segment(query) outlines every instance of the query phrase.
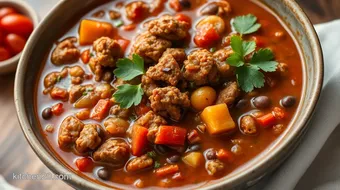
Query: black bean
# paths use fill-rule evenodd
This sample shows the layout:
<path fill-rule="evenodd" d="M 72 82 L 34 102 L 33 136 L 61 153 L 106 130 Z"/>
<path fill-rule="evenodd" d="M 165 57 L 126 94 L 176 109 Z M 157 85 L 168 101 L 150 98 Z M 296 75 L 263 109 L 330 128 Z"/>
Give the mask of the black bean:
<path fill-rule="evenodd" d="M 203 8 L 200 12 L 202 15 L 216 15 L 218 12 L 219 6 L 214 3 L 210 3 L 212 4 L 209 4 Z"/>
<path fill-rule="evenodd" d="M 190 146 L 189 149 L 190 152 L 199 151 L 201 149 L 201 145 L 197 144 Z"/>
<path fill-rule="evenodd" d="M 157 153 L 161 155 L 163 155 L 167 154 L 170 150 L 167 146 L 163 145 L 157 145 L 159 144 L 155 145 L 155 147 L 154 147 Z"/>
<path fill-rule="evenodd" d="M 237 110 L 238 109 L 242 109 L 246 107 L 248 103 L 249 102 L 245 99 L 242 99 L 238 101 L 236 105 Z"/>
<path fill-rule="evenodd" d="M 217 159 L 216 151 L 213 149 L 211 149 L 206 152 L 206 157 L 208 160 L 212 160 Z"/>
<path fill-rule="evenodd" d="M 109 171 L 107 170 L 109 169 L 103 168 L 102 168 L 98 170 L 97 173 L 98 177 L 104 180 L 108 180 L 109 179 L 111 175 Z"/>
<path fill-rule="evenodd" d="M 190 8 L 191 6 L 191 4 L 189 0 L 179 0 L 180 5 L 184 8 Z"/>
<path fill-rule="evenodd" d="M 293 96 L 287 96 L 282 99 L 281 100 L 281 105 L 286 108 L 288 108 L 294 106 L 296 103 L 296 98 Z"/>
<path fill-rule="evenodd" d="M 45 108 L 42 113 L 42 115 L 43 119 L 47 120 L 51 118 L 52 116 L 52 109 L 50 108 Z"/>
<path fill-rule="evenodd" d="M 171 164 L 176 163 L 180 160 L 180 156 L 178 155 L 174 155 L 172 156 L 168 158 L 167 157 L 167 162 L 169 162 Z"/>
<path fill-rule="evenodd" d="M 253 105 L 257 108 L 262 109 L 270 107 L 271 103 L 270 99 L 266 96 L 259 96 L 253 99 Z"/>

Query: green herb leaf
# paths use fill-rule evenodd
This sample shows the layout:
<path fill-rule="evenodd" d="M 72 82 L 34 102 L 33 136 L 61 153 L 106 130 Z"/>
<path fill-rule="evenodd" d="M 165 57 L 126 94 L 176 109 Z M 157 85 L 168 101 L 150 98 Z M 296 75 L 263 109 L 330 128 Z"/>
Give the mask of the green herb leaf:
<path fill-rule="evenodd" d="M 239 54 L 242 58 L 244 54 L 243 53 L 243 45 L 242 45 L 243 43 L 242 38 L 239 36 L 235 35 L 231 37 L 231 46 L 234 52 L 235 53 Z"/>
<path fill-rule="evenodd" d="M 255 51 L 256 47 L 256 43 L 253 41 L 243 41 L 242 44 L 243 52 L 243 56 L 246 56 L 251 53 Z"/>
<path fill-rule="evenodd" d="M 56 80 L 56 82 L 60 82 L 62 78 L 59 74 Z"/>
<path fill-rule="evenodd" d="M 127 81 L 128 80 L 130 80 L 136 77 L 137 76 L 144 74 L 144 61 L 139 55 L 135 54 L 132 55 L 132 60 L 131 60 L 127 58 L 119 59 L 117 62 L 117 67 L 114 71 L 114 73 L 116 76 L 117 77 Z"/>
<path fill-rule="evenodd" d="M 157 161 L 155 161 L 154 166 L 155 170 L 156 169 L 161 167 L 161 164 Z"/>
<path fill-rule="evenodd" d="M 275 61 L 273 61 L 274 57 L 273 52 L 269 49 L 260 49 L 259 51 L 255 52 L 250 62 L 250 64 L 258 67 L 262 70 L 266 72 L 272 72 L 276 71 L 278 63 Z"/>
<path fill-rule="evenodd" d="M 237 67 L 243 66 L 244 64 L 243 58 L 238 54 L 236 53 L 234 53 L 230 55 L 227 59 L 227 63 L 232 66 Z"/>
<path fill-rule="evenodd" d="M 235 30 L 242 35 L 247 34 L 253 33 L 257 31 L 261 26 L 261 24 L 257 23 L 256 24 L 257 18 L 257 17 L 251 14 L 246 15 L 240 16 L 239 16 L 235 18 L 232 24 Z"/>
<path fill-rule="evenodd" d="M 250 92 L 254 90 L 254 86 L 255 88 L 259 88 L 263 87 L 265 82 L 263 73 L 260 72 L 258 67 L 249 65 L 251 66 L 243 66 L 236 69 L 236 74 L 239 86 L 246 92 Z"/>
<path fill-rule="evenodd" d="M 113 95 L 113 96 L 118 103 L 120 103 L 120 107 L 123 108 L 129 108 L 133 105 L 137 105 L 141 102 L 143 94 L 144 94 L 141 84 L 137 85 L 124 84 L 117 87 L 118 89 Z"/>
<path fill-rule="evenodd" d="M 148 153 L 147 151 L 147 156 L 153 159 L 156 159 L 157 157 L 157 155 L 155 151 L 149 151 Z"/>
<path fill-rule="evenodd" d="M 121 20 L 117 20 L 113 22 L 114 26 L 118 28 L 119 27 L 124 25 L 124 22 Z"/>
<path fill-rule="evenodd" d="M 209 52 L 210 51 L 212 53 L 213 53 L 217 50 L 215 49 L 217 48 L 214 47 L 210 48 Z"/>

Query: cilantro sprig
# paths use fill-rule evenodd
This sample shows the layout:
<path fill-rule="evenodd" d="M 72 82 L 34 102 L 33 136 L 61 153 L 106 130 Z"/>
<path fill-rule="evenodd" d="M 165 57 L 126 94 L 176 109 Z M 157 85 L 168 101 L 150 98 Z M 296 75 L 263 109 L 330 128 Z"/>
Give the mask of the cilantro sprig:
<path fill-rule="evenodd" d="M 132 60 L 131 60 L 127 58 L 119 59 L 117 62 L 117 67 L 114 71 L 115 76 L 124 80 L 124 81 L 128 81 L 131 80 L 136 77 L 145 73 L 144 68 L 144 61 L 139 55 L 135 54 L 132 55 Z M 129 108 L 134 105 L 139 105 L 142 99 L 144 92 L 141 86 L 141 84 L 135 85 L 125 84 L 117 87 L 117 91 L 113 94 L 113 96 L 118 103 L 119 103 L 121 108 Z"/>
<path fill-rule="evenodd" d="M 256 32 L 261 26 L 261 24 L 257 23 L 257 17 L 251 14 L 247 14 L 249 15 L 246 15 L 235 17 L 232 23 L 233 28 L 234 26 L 235 31 L 242 35 L 249 34 Z"/>
<path fill-rule="evenodd" d="M 117 69 L 114 70 L 114 72 L 115 76 L 122 79 L 126 81 L 130 80 L 140 75 L 144 74 L 144 61 L 139 55 L 135 54 L 132 55 L 132 60 L 131 60 L 127 58 L 119 59 L 117 62 Z"/>
<path fill-rule="evenodd" d="M 246 92 L 250 92 L 254 90 L 254 88 L 259 88 L 263 87 L 265 82 L 264 75 L 261 71 L 266 72 L 274 72 L 277 68 L 278 63 L 274 60 L 274 56 L 273 52 L 269 49 L 260 49 L 256 52 L 256 43 L 253 41 L 243 41 L 240 36 L 232 36 L 231 41 L 231 46 L 234 52 L 227 60 L 227 63 L 232 66 L 236 67 L 236 75 L 238 83 L 241 89 Z M 251 54 L 253 53 L 249 62 L 244 58 Z"/>

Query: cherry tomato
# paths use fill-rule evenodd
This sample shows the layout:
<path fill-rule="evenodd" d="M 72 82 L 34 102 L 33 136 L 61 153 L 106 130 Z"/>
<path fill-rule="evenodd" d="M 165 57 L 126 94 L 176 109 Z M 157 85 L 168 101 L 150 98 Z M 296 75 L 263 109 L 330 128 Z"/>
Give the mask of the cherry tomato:
<path fill-rule="evenodd" d="M 23 49 L 26 43 L 26 40 L 22 37 L 16 34 L 8 34 L 5 38 L 5 43 L 10 49 L 14 54 L 20 53 Z"/>
<path fill-rule="evenodd" d="M 10 7 L 2 7 L 4 8 L 0 8 L 0 19 L 7 15 L 11 14 L 16 13 L 16 10 Z"/>
<path fill-rule="evenodd" d="M 217 32 L 213 27 L 208 27 L 210 28 L 203 28 L 202 30 L 198 31 L 194 39 L 195 42 L 198 47 L 208 47 L 212 45 L 217 42 L 220 38 L 219 34 Z"/>
<path fill-rule="evenodd" d="M 63 104 L 62 103 L 58 103 L 52 106 L 52 113 L 57 116 L 61 115 L 64 111 L 63 106 Z"/>
<path fill-rule="evenodd" d="M 33 30 L 33 24 L 31 20 L 27 17 L 23 15 L 17 14 L 11 14 L 4 17 L 0 20 L 0 27 L 1 27 L 7 31 L 8 33 L 12 33 L 27 37 L 30 35 Z"/>
<path fill-rule="evenodd" d="M 0 61 L 3 61 L 9 59 L 11 56 L 10 51 L 5 48 L 0 46 Z"/>
<path fill-rule="evenodd" d="M 3 32 L 1 29 L 0 27 L 0 44 L 3 44 L 5 36 L 4 30 Z"/>
<path fill-rule="evenodd" d="M 83 172 L 90 172 L 93 168 L 93 163 L 92 159 L 91 159 L 87 157 L 82 157 L 84 158 L 80 158 L 76 160 L 76 165 L 79 170 Z"/>

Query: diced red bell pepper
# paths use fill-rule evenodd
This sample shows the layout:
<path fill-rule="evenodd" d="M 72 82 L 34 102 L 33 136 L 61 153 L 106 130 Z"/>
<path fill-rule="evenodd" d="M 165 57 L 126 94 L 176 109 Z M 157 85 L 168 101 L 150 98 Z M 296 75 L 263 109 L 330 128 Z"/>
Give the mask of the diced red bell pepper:
<path fill-rule="evenodd" d="M 276 122 L 276 118 L 275 117 L 272 113 L 268 113 L 268 114 L 262 116 L 257 118 L 258 119 L 256 119 L 259 124 L 263 127 L 265 128 L 273 126 Z"/>
<path fill-rule="evenodd" d="M 87 157 L 82 157 L 84 158 L 80 158 L 76 160 L 76 165 L 79 170 L 83 172 L 91 172 L 93 169 L 93 164 L 94 166 L 92 159 Z"/>
<path fill-rule="evenodd" d="M 63 108 L 63 104 L 62 103 L 58 103 L 54 105 L 53 105 L 51 109 L 52 113 L 57 116 L 61 115 L 63 113 L 64 109 Z"/>
<path fill-rule="evenodd" d="M 205 48 L 210 46 L 217 42 L 216 41 L 220 40 L 220 36 L 217 32 L 213 27 L 208 27 L 210 28 L 203 28 L 197 32 L 196 36 L 194 37 L 194 41 L 197 46 Z"/>
<path fill-rule="evenodd" d="M 124 52 L 125 52 L 127 48 L 130 43 L 130 40 L 125 39 L 121 38 L 120 38 L 118 39 L 117 40 L 118 44 L 119 44 Z"/>
<path fill-rule="evenodd" d="M 139 105 L 135 107 L 135 111 L 137 115 L 137 116 L 141 116 L 145 114 L 151 110 L 151 108 L 145 104 L 144 103 L 140 103 Z"/>
<path fill-rule="evenodd" d="M 101 99 L 101 101 L 100 99 L 94 108 L 90 116 L 90 118 L 95 120 L 100 121 L 106 117 L 110 108 L 110 100 L 108 99 Z"/>
<path fill-rule="evenodd" d="M 186 129 L 178 127 L 172 126 L 160 126 L 157 135 L 156 134 L 155 144 L 174 145 L 184 145 L 186 137 Z"/>
<path fill-rule="evenodd" d="M 175 19 L 179 21 L 187 22 L 190 26 L 192 22 L 191 19 L 191 18 L 184 14 L 180 13 L 178 13 L 177 15 L 176 13 Z"/>
<path fill-rule="evenodd" d="M 135 156 L 141 156 L 145 150 L 147 145 L 147 139 L 148 129 L 142 126 L 138 125 L 134 125 L 133 127 L 132 134 L 132 154 Z"/>
<path fill-rule="evenodd" d="M 82 62 L 86 64 L 87 63 L 89 62 L 91 55 L 90 54 L 90 50 L 88 49 L 84 51 L 81 53 L 81 58 Z"/>
<path fill-rule="evenodd" d="M 219 149 L 216 154 L 217 158 L 222 161 L 225 162 L 232 162 L 234 160 L 233 155 L 232 153 L 224 149 Z"/>
<path fill-rule="evenodd" d="M 267 42 L 267 41 L 264 37 L 258 36 L 253 36 L 252 38 L 255 42 L 257 47 L 258 47 L 262 48 L 266 46 Z"/>

